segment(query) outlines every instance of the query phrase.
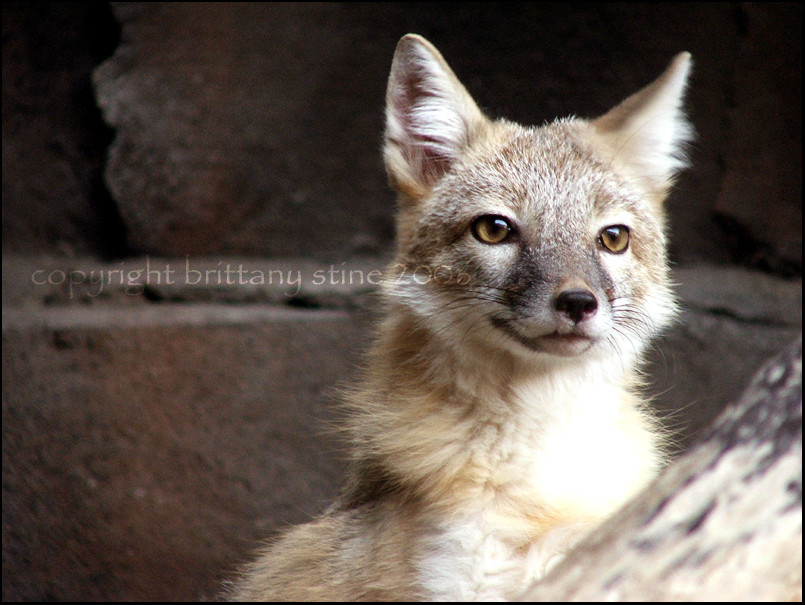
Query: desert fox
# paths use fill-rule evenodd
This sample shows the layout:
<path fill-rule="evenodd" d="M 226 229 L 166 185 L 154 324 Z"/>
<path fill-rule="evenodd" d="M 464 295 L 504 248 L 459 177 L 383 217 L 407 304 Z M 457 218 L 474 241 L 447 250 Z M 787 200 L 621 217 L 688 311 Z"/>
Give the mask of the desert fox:
<path fill-rule="evenodd" d="M 381 288 L 384 312 L 361 382 L 346 397 L 351 462 L 340 499 L 322 517 L 283 533 L 238 578 L 228 597 L 245 600 L 511 600 L 543 575 L 576 541 L 648 483 L 662 465 L 662 436 L 640 395 L 639 362 L 650 340 L 673 319 L 676 308 L 669 281 L 663 202 L 676 173 L 686 164 L 682 150 L 692 131 L 680 110 L 691 59 L 681 52 L 657 80 L 596 120 L 564 119 L 538 128 L 485 117 L 434 46 L 417 35 L 407 35 L 399 41 L 388 81 L 384 156 L 390 183 L 399 193 L 396 254 Z"/>

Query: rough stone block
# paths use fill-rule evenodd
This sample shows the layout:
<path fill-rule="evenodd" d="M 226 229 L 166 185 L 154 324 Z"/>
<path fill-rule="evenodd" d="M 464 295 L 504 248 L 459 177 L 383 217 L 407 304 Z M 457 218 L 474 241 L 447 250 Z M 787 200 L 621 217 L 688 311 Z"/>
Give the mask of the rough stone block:
<path fill-rule="evenodd" d="M 3 600 L 207 600 L 218 594 L 222 581 L 270 530 L 305 520 L 329 503 L 339 482 L 341 456 L 325 433 L 333 418 L 331 389 L 349 377 L 362 330 L 345 312 L 210 306 L 172 307 L 155 309 L 55 308 L 36 313 L 3 311 Z"/>

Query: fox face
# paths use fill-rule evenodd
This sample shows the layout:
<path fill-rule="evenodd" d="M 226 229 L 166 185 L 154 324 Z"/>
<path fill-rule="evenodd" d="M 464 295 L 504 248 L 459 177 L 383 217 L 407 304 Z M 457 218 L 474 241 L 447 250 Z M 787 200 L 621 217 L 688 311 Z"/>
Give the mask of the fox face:
<path fill-rule="evenodd" d="M 400 192 L 397 253 L 392 279 L 386 286 L 387 297 L 403 304 L 437 335 L 466 344 L 510 351 L 521 357 L 569 357 L 596 352 L 637 357 L 653 335 L 667 325 L 676 312 L 667 271 L 663 201 L 676 171 L 685 164 L 679 151 L 691 132 L 679 109 L 690 60 L 683 52 L 660 79 L 597 120 L 567 119 L 535 129 L 485 117 L 433 46 L 415 35 L 401 40 L 392 68 L 387 97 L 386 164 L 392 186 Z"/>

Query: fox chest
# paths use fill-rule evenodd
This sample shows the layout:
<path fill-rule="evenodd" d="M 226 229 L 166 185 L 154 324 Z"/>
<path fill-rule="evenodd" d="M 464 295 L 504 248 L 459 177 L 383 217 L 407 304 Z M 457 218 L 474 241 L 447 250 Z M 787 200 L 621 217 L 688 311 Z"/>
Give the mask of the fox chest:
<path fill-rule="evenodd" d="M 474 457 L 477 464 L 472 476 L 478 480 L 450 504 L 444 502 L 441 511 L 452 511 L 439 518 L 426 520 L 417 550 L 419 554 L 418 575 L 422 586 L 434 600 L 515 600 L 524 590 L 544 576 L 584 535 L 623 504 L 655 474 L 656 462 L 649 440 L 644 443 L 626 436 L 612 423 L 598 423 L 595 431 L 586 422 L 543 433 L 538 446 L 524 442 L 519 444 L 513 435 L 506 435 L 506 443 L 516 445 L 493 458 L 487 453 Z"/>
<path fill-rule="evenodd" d="M 592 528 L 592 524 L 581 521 L 555 525 L 534 538 L 523 539 L 527 529 L 477 518 L 452 520 L 443 524 L 422 541 L 419 550 L 421 557 L 417 566 L 418 579 L 429 600 L 464 601 L 487 601 L 516 600 L 527 588 L 540 579 L 555 565 L 576 542 Z"/>

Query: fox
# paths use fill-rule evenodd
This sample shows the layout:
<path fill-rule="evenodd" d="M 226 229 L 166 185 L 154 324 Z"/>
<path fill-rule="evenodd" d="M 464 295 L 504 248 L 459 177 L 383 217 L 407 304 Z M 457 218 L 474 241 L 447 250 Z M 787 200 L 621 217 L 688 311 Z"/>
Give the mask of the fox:
<path fill-rule="evenodd" d="M 235 600 L 337 601 L 432 600 L 512 600 L 541 579 L 575 544 L 650 483 L 667 459 L 667 436 L 644 393 L 643 355 L 657 335 L 674 322 L 678 306 L 673 293 L 667 249 L 666 199 L 680 171 L 688 165 L 686 150 L 694 132 L 682 109 L 692 59 L 687 51 L 677 55 L 660 77 L 597 119 L 565 118 L 533 128 L 486 116 L 430 41 L 410 33 L 398 41 L 387 86 L 383 154 L 389 182 L 398 195 L 395 251 L 379 289 L 381 313 L 361 377 L 343 396 L 347 465 L 338 499 L 318 518 L 289 529 L 267 545 L 233 582 L 226 597 Z"/>

